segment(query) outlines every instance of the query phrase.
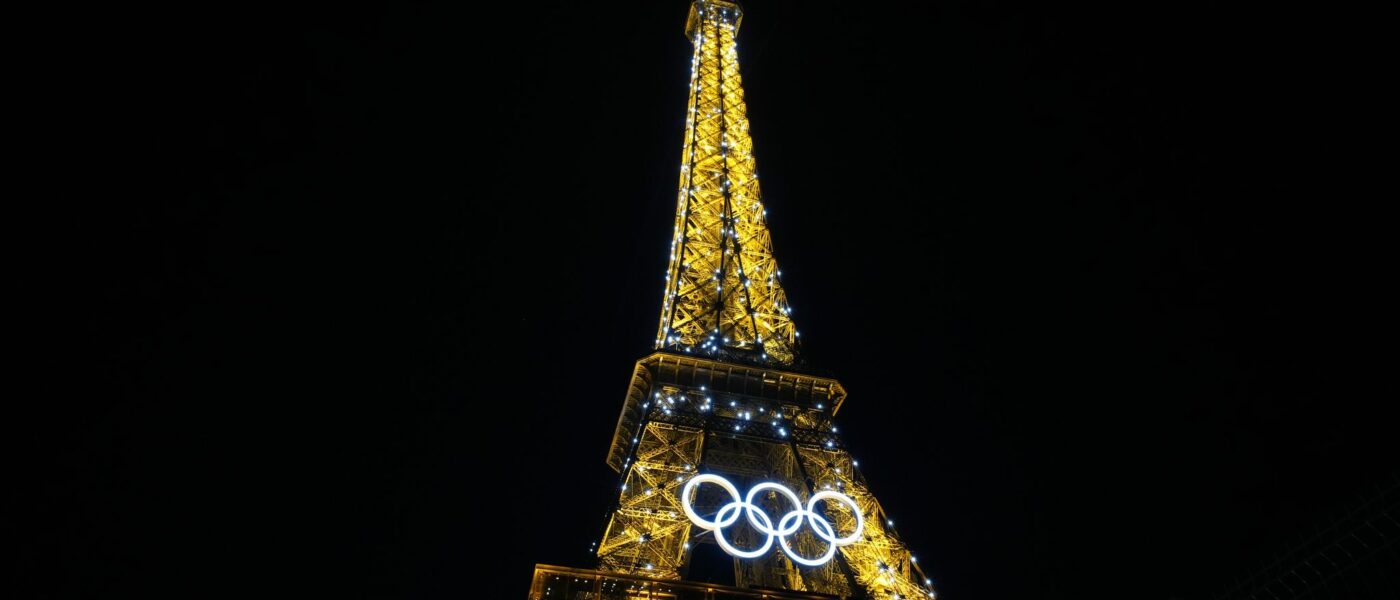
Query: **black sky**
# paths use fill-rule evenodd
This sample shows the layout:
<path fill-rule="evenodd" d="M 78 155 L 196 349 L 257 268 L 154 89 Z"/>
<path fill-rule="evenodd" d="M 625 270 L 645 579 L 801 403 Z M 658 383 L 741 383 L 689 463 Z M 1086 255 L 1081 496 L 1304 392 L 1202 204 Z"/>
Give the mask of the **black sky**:
<path fill-rule="evenodd" d="M 29 431 L 49 484 L 38 488 L 40 538 L 20 566 L 56 596 L 217 595 L 233 591 L 367 597 L 523 598 L 534 562 L 590 567 L 588 544 L 600 535 L 616 477 L 602 464 L 629 374 L 655 334 L 679 160 L 690 47 L 682 34 L 687 2 L 435 5 L 117 9 L 60 28 L 42 54 L 53 63 L 54 148 L 82 188 L 57 205 L 64 242 L 54 244 L 48 346 L 63 365 L 49 382 L 48 426 Z M 1063 6 L 1056 3 L 849 3 L 750 1 L 740 37 L 741 65 L 776 250 L 810 360 L 852 393 L 839 422 L 877 493 L 947 598 L 1207 598 L 1395 470 L 1396 438 L 1379 407 L 1395 397 L 1387 295 L 1394 271 L 1375 181 L 1384 162 L 1361 148 L 1373 131 L 1357 15 L 1331 15 L 1269 3 Z"/>

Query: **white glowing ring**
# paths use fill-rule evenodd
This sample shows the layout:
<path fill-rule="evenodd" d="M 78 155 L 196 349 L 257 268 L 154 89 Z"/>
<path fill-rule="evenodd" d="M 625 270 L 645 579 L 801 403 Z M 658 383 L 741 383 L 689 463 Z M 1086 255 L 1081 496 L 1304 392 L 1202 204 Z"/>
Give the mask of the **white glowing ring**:
<path fill-rule="evenodd" d="M 809 559 L 801 556 L 794 551 L 789 544 L 787 537 L 779 537 L 780 543 L 786 554 L 794 561 L 807 566 L 815 567 L 825 564 L 834 556 L 837 545 L 831 542 L 836 539 L 832 525 L 826 519 L 806 510 L 798 510 L 787 513 L 780 521 L 780 527 L 791 520 L 799 527 L 803 516 L 807 516 L 813 527 L 813 532 L 816 536 L 829 542 L 827 549 L 819 558 Z"/>
<path fill-rule="evenodd" d="M 847 495 L 832 491 L 824 491 L 814 494 L 804 507 L 796 493 L 780 484 L 772 482 L 763 482 L 756 485 L 741 499 L 737 488 L 724 478 L 713 474 L 703 474 L 691 478 L 681 489 L 681 499 L 684 512 L 697 527 L 715 532 L 715 539 L 727 553 L 743 558 L 756 558 L 770 551 L 775 536 L 785 553 L 794 561 L 802 565 L 814 567 L 822 565 L 833 558 L 838 547 L 852 544 L 859 540 L 864 526 L 863 515 L 855 501 Z M 713 520 L 706 519 L 695 512 L 691 502 L 696 487 L 703 483 L 714 483 L 727 491 L 732 500 L 717 511 Z M 816 508 L 817 502 L 829 499 L 848 504 L 856 517 L 856 529 L 846 537 L 837 537 L 834 527 Z M 746 516 L 750 527 L 768 537 L 758 549 L 745 551 L 734 546 L 725 538 L 723 530 L 737 521 L 741 513 Z M 814 536 L 829 543 L 826 550 L 820 557 L 810 558 L 801 556 L 794 551 L 787 538 L 794 534 L 803 526 L 804 519 L 811 525 Z M 778 520 L 776 529 L 772 519 L 753 501 L 758 493 L 765 490 L 776 491 L 790 501 L 793 508 Z"/>
<path fill-rule="evenodd" d="M 781 524 L 786 521 L 786 515 L 779 523 L 779 529 L 773 529 L 767 515 L 754 503 L 755 496 L 760 492 L 767 489 L 771 489 L 778 492 L 790 500 L 794 509 L 790 514 L 803 512 L 802 503 L 795 493 L 782 485 L 772 482 L 763 482 L 753 487 L 745 497 L 744 506 L 751 525 L 760 532 L 771 537 L 776 536 L 782 537 L 794 534 L 801 526 L 800 520 L 796 522 L 789 528 Z M 768 522 L 770 526 L 762 526 L 755 520 L 755 516 L 759 517 Z"/>
<path fill-rule="evenodd" d="M 743 558 L 756 558 L 768 552 L 773 542 L 773 535 L 768 535 L 760 547 L 751 551 L 744 551 L 732 545 L 725 539 L 723 528 L 716 528 L 714 532 L 716 541 L 729 554 Z M 754 519 L 755 514 L 764 522 L 762 526 L 771 530 L 772 522 L 768 516 L 760 511 L 749 514 L 750 522 L 756 527 L 760 527 Z M 741 503 L 736 502 L 725 505 L 717 514 L 717 518 L 721 518 L 727 511 L 732 511 L 735 520 L 741 508 Z"/>
<path fill-rule="evenodd" d="M 837 546 L 849 545 L 859 540 L 864 527 L 863 515 L 859 507 L 851 497 L 834 491 L 827 490 L 819 492 L 813 495 L 808 504 L 807 511 L 812 520 L 819 516 L 814 510 L 816 502 L 825 499 L 833 499 L 848 505 L 856 518 L 856 527 L 850 535 L 842 538 L 829 539 L 830 542 Z M 816 526 L 814 519 L 812 523 L 815 530 Z"/>
<path fill-rule="evenodd" d="M 732 515 L 727 521 L 723 517 L 723 508 L 716 516 L 716 521 L 708 521 L 696 513 L 690 503 L 691 493 L 696 486 L 702 483 L 708 482 L 717 484 L 729 492 L 733 499 L 732 504 L 741 504 L 740 495 L 736 487 L 725 479 L 716 475 L 708 474 L 701 474 L 692 478 L 684 485 L 681 493 L 683 510 L 695 525 L 708 530 L 715 530 L 725 527 L 737 521 L 739 515 L 737 506 Z"/>

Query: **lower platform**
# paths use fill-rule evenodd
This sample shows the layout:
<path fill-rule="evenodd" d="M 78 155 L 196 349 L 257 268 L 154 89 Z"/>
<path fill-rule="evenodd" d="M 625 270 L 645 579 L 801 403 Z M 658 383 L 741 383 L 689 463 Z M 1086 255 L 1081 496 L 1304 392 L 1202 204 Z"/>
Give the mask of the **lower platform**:
<path fill-rule="evenodd" d="M 651 579 L 643 576 L 536 564 L 528 600 L 734 600 L 770 599 L 833 600 L 836 596 L 803 592 L 736 587 L 678 580 Z"/>

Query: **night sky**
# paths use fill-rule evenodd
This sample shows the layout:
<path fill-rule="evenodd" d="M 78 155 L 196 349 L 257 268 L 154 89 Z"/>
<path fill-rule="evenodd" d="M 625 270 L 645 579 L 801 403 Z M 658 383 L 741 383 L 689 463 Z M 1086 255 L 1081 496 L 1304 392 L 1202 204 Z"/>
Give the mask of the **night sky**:
<path fill-rule="evenodd" d="M 19 566 L 54 596 L 300 594 L 311 597 L 524 598 L 534 563 L 589 567 L 617 481 L 603 462 L 634 361 L 652 349 L 674 209 L 689 62 L 685 0 L 628 3 L 552 2 L 383 6 L 110 8 L 59 29 L 39 53 L 61 66 L 46 73 L 57 118 L 45 148 L 64 160 L 57 241 L 44 247 L 48 336 L 34 352 L 63 364 L 46 382 L 43 425 L 24 432 L 48 484 L 36 488 L 38 538 Z M 1393 197 L 1368 186 L 1385 163 L 1359 144 L 1373 135 L 1365 76 L 1345 18 L 1273 4 L 1170 3 L 1156 7 L 954 2 L 848 3 L 749 1 L 739 53 L 772 236 L 809 361 L 851 392 L 838 421 L 873 488 L 946 598 L 1209 598 L 1394 473 L 1397 437 L 1379 407 L 1395 398 L 1391 298 L 1393 238 L 1379 212 Z"/>

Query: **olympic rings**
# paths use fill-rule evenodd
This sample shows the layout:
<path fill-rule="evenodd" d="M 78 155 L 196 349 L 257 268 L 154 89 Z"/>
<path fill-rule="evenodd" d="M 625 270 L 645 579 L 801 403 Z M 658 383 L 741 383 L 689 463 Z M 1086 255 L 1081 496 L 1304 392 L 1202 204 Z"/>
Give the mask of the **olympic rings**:
<path fill-rule="evenodd" d="M 778 483 L 766 482 L 757 484 L 741 499 L 738 489 L 725 478 L 713 474 L 701 474 L 691 478 L 681 489 L 682 508 L 693 524 L 703 529 L 715 532 L 715 540 L 729 554 L 743 558 L 757 558 L 771 550 L 775 536 L 784 551 L 794 562 L 812 567 L 821 566 L 833 558 L 838 547 L 852 544 L 860 539 L 864 524 L 862 512 L 854 500 L 848 496 L 834 491 L 822 491 L 812 495 L 805 507 L 793 491 Z M 702 483 L 713 483 L 724 489 L 733 500 L 721 507 L 712 520 L 700 516 L 691 505 L 693 492 Z M 833 525 L 821 514 L 816 511 L 816 503 L 822 500 L 834 500 L 849 505 L 856 518 L 856 526 L 853 532 L 843 537 L 837 537 Z M 803 524 L 803 516 L 811 526 L 814 535 L 830 544 L 827 549 L 819 558 L 811 559 L 798 555 L 789 544 L 788 536 L 795 534 Z M 725 538 L 723 530 L 737 522 L 742 512 L 751 528 L 768 537 L 758 549 L 747 551 L 735 547 Z M 773 490 L 788 500 L 794 508 L 779 519 L 775 529 L 772 519 L 753 501 L 758 493 L 765 490 Z"/>

